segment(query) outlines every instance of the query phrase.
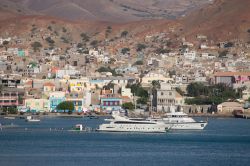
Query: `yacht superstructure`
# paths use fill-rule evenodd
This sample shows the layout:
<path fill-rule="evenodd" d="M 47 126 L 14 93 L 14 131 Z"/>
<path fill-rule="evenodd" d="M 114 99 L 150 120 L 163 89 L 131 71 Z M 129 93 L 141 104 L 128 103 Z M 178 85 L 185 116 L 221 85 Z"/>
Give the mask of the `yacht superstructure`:
<path fill-rule="evenodd" d="M 100 131 L 111 132 L 137 132 L 156 133 L 162 133 L 166 132 L 169 128 L 163 123 L 140 118 L 130 118 L 123 116 L 121 116 L 117 113 L 113 113 L 112 115 L 114 119 L 108 119 L 106 120 L 111 122 L 108 124 L 102 124 L 100 125 L 98 130 Z"/>
<path fill-rule="evenodd" d="M 174 112 L 166 113 L 164 117 L 159 119 L 149 118 L 152 120 L 158 122 L 163 122 L 168 126 L 170 125 L 172 130 L 201 130 L 205 128 L 207 124 L 207 121 L 196 121 L 192 118 L 187 115 L 186 113 L 182 112 L 178 112 L 172 111 Z"/>

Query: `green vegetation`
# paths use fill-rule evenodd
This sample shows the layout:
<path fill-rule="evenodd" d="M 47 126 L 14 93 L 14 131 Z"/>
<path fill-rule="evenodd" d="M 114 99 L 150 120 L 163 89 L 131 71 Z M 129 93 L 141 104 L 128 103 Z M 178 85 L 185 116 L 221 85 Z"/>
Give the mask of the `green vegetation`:
<path fill-rule="evenodd" d="M 110 82 L 106 85 L 102 87 L 104 88 L 102 89 L 108 90 L 113 89 L 115 84 Z"/>
<path fill-rule="evenodd" d="M 82 39 L 83 42 L 88 42 L 90 38 L 86 33 L 81 33 L 80 35 Z"/>
<path fill-rule="evenodd" d="M 160 87 L 160 81 L 158 80 L 153 80 L 152 83 L 153 89 L 159 89 Z"/>
<path fill-rule="evenodd" d="M 90 44 L 92 47 L 97 48 L 98 46 L 98 41 L 97 40 L 93 40 Z"/>
<path fill-rule="evenodd" d="M 18 112 L 17 108 L 15 107 L 3 107 L 3 112 L 9 114 L 17 114 Z"/>
<path fill-rule="evenodd" d="M 67 31 L 68 30 L 64 27 L 63 26 L 62 30 L 65 34 Z"/>
<path fill-rule="evenodd" d="M 131 88 L 131 92 L 134 94 L 136 95 L 134 96 L 138 96 L 140 97 L 137 101 L 138 104 L 147 104 L 147 103 L 149 96 L 148 91 L 143 88 L 142 88 L 140 84 L 131 84 L 133 85 L 128 85 L 127 88 Z"/>
<path fill-rule="evenodd" d="M 177 92 L 182 96 L 186 93 L 183 91 L 178 87 L 175 88 L 176 92 Z"/>
<path fill-rule="evenodd" d="M 224 46 L 225 48 L 229 48 L 234 46 L 234 43 L 230 42 L 226 43 Z"/>
<path fill-rule="evenodd" d="M 58 105 L 57 105 L 56 109 L 59 110 L 64 110 L 64 111 L 68 110 L 69 112 L 67 113 L 71 114 L 72 113 L 74 109 L 74 105 L 73 102 L 69 101 L 65 101 L 63 102 L 62 102 Z"/>
<path fill-rule="evenodd" d="M 9 44 L 9 41 L 3 41 L 3 45 L 5 46 Z"/>
<path fill-rule="evenodd" d="M 225 50 L 219 53 L 219 58 L 223 58 L 226 57 L 227 53 L 228 55 L 228 50 Z"/>
<path fill-rule="evenodd" d="M 55 41 L 52 39 L 50 38 L 52 37 L 48 37 L 45 39 L 49 44 L 50 45 L 54 45 Z"/>
<path fill-rule="evenodd" d="M 232 101 L 242 96 L 242 92 L 244 89 L 245 88 L 240 88 L 236 90 L 235 90 L 231 87 L 228 86 L 224 84 L 218 84 L 211 86 L 205 86 L 204 84 L 195 82 L 197 83 L 192 83 L 187 86 L 187 92 L 188 96 L 193 97 L 193 98 L 186 99 L 185 103 L 186 102 L 188 104 L 201 104 L 199 105 L 208 104 L 219 104 L 226 101 L 232 100 Z"/>
<path fill-rule="evenodd" d="M 31 45 L 31 46 L 35 52 L 40 50 L 40 49 L 42 46 L 43 45 L 39 42 L 33 42 Z"/>
<path fill-rule="evenodd" d="M 128 31 L 124 31 L 121 33 L 121 37 L 126 37 L 128 35 Z"/>
<path fill-rule="evenodd" d="M 50 26 L 48 26 L 47 29 L 51 31 L 52 31 L 52 27 Z"/>
<path fill-rule="evenodd" d="M 137 52 L 141 51 L 146 48 L 146 45 L 144 44 L 139 43 L 138 45 L 137 43 L 137 50 L 136 48 Z"/>
<path fill-rule="evenodd" d="M 134 108 L 134 104 L 131 102 L 127 102 L 129 103 L 123 103 L 122 106 L 123 109 L 133 110 Z"/>
<path fill-rule="evenodd" d="M 105 36 L 107 37 L 112 31 L 112 27 L 110 26 L 108 26 L 105 32 Z"/>
<path fill-rule="evenodd" d="M 65 43 L 69 43 L 68 39 L 64 38 L 66 37 L 61 37 L 62 42 Z"/>
<path fill-rule="evenodd" d="M 169 72 L 169 76 L 172 78 L 175 74 L 176 76 L 176 71 L 174 70 L 170 70 Z"/>
<path fill-rule="evenodd" d="M 77 48 L 83 48 L 84 45 L 82 43 L 78 43 L 77 46 Z"/>
<path fill-rule="evenodd" d="M 111 72 L 113 76 L 124 76 L 121 74 L 116 73 L 115 69 L 111 69 L 108 65 L 108 67 L 100 67 L 100 68 L 95 71 L 97 71 L 101 73 L 102 72 Z"/>
<path fill-rule="evenodd" d="M 143 65 L 143 61 L 139 60 L 135 62 L 134 65 Z"/>
<path fill-rule="evenodd" d="M 122 48 L 121 52 L 122 54 L 126 54 L 131 50 L 128 48 Z"/>
<path fill-rule="evenodd" d="M 169 51 L 171 50 L 161 48 L 157 48 L 155 51 L 156 54 L 163 54 L 171 52 Z"/>

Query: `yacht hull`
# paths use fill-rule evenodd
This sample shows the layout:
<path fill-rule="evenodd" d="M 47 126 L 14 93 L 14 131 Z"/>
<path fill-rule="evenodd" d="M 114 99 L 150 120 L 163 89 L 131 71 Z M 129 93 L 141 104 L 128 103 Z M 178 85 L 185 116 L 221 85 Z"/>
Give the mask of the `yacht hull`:
<path fill-rule="evenodd" d="M 168 128 L 166 128 L 164 124 L 160 125 L 157 124 L 153 125 L 152 124 L 148 125 L 142 124 L 144 125 L 136 124 L 128 124 L 130 125 L 124 124 L 102 124 L 101 126 L 100 124 L 98 131 L 111 132 L 134 132 L 151 133 L 165 133 Z"/>
<path fill-rule="evenodd" d="M 192 122 L 188 123 L 166 123 L 166 126 L 169 126 L 170 125 L 172 130 L 202 130 L 206 127 L 207 123 L 208 122 Z"/>

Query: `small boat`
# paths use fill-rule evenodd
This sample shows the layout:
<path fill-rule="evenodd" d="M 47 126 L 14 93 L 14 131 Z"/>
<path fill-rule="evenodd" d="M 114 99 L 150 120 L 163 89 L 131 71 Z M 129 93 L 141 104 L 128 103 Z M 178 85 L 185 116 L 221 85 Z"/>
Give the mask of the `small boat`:
<path fill-rule="evenodd" d="M 27 116 L 26 119 L 27 122 L 40 122 L 40 119 L 35 118 L 32 116 Z"/>
<path fill-rule="evenodd" d="M 88 119 L 99 119 L 99 117 L 97 116 L 91 115 L 87 116 L 90 118 Z"/>
<path fill-rule="evenodd" d="M 7 128 L 15 128 L 19 126 L 12 123 L 7 125 L 2 125 L 0 122 L 0 129 Z"/>
<path fill-rule="evenodd" d="M 7 116 L 3 118 L 6 118 L 4 119 L 14 120 L 15 118 L 16 117 Z"/>
<path fill-rule="evenodd" d="M 85 127 L 85 126 L 81 124 L 77 124 L 70 130 L 69 131 L 85 132 L 90 131 L 91 131 L 91 128 Z"/>

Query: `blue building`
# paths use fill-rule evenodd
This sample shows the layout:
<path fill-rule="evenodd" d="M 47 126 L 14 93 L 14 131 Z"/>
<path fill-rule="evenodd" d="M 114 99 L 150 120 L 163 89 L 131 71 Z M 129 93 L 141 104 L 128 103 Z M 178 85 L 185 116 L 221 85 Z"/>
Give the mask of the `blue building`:
<path fill-rule="evenodd" d="M 58 105 L 62 102 L 66 101 L 65 92 L 52 92 L 50 95 L 49 99 L 50 105 L 50 111 L 52 111 L 56 110 L 57 105 Z"/>
<path fill-rule="evenodd" d="M 104 95 L 104 96 L 100 98 L 100 106 L 102 111 L 111 112 L 111 111 L 120 110 L 122 105 L 122 98 L 117 95 L 113 94 L 108 94 Z"/>

